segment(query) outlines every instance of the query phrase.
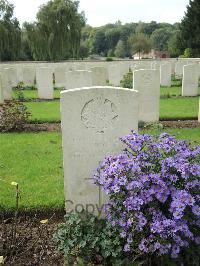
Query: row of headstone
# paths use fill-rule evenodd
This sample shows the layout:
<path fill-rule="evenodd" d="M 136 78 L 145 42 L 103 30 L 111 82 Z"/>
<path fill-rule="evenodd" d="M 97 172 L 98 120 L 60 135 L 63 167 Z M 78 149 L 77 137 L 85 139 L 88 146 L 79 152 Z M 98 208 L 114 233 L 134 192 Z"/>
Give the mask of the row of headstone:
<path fill-rule="evenodd" d="M 200 79 L 200 59 L 195 59 L 197 60 L 193 59 L 194 60 L 190 59 L 186 59 L 188 60 L 181 60 L 176 63 L 176 68 L 175 73 L 176 77 L 180 77 L 179 78 L 183 77 L 183 70 L 185 65 L 196 65 L 198 69 L 199 77 Z"/>
<path fill-rule="evenodd" d="M 198 94 L 198 83 L 200 76 L 199 70 L 200 68 L 200 64 L 194 63 L 196 64 L 186 64 L 186 62 L 182 62 L 180 63 L 176 63 L 180 66 L 181 64 L 181 73 L 180 71 L 178 77 L 182 78 L 182 96 L 197 96 Z M 160 68 L 160 82 L 161 86 L 170 87 L 171 87 L 171 64 L 169 63 L 164 63 L 166 64 L 161 64 L 159 68 L 158 67 L 154 65 L 155 68 L 158 69 Z"/>
<path fill-rule="evenodd" d="M 109 81 L 110 85 L 116 86 L 120 86 L 120 82 L 125 74 L 132 68 L 133 71 L 141 69 L 155 69 L 160 70 L 160 85 L 170 87 L 171 85 L 171 76 L 173 65 L 175 65 L 175 61 L 161 61 L 135 62 L 133 61 L 128 63 L 127 62 L 123 63 L 122 62 L 109 64 L 105 68 L 105 63 L 103 64 L 96 63 L 96 64 L 100 66 L 94 67 L 95 63 L 89 63 L 83 65 L 79 64 L 70 65 L 63 63 L 52 65 L 54 64 L 38 64 L 42 69 L 47 67 L 49 68 L 48 73 L 52 73 L 51 75 L 47 75 L 50 80 L 46 81 L 42 81 L 42 76 L 39 75 L 38 67 L 36 68 L 37 64 L 33 65 L 27 65 L 20 67 L 13 67 L 13 66 L 6 68 L 1 69 L 2 76 L 5 81 L 3 81 L 3 86 L 5 91 L 5 99 L 11 99 L 11 87 L 16 86 L 19 80 L 23 80 L 24 85 L 31 87 L 37 85 L 39 98 L 52 99 L 49 95 L 53 95 L 52 86 L 53 88 L 53 76 L 54 74 L 55 87 L 62 87 L 66 89 L 70 89 L 82 86 L 101 86 L 106 85 L 106 81 L 110 80 Z M 43 90 L 44 92 L 44 88 L 41 88 L 41 82 L 49 84 L 49 89 L 52 92 L 42 93 L 42 94 L 38 91 Z M 181 70 L 188 61 L 184 60 L 176 63 L 182 66 Z M 191 94 L 183 93 L 183 95 L 193 96 L 195 94 L 192 92 Z M 197 60 L 195 64 L 200 69 L 200 65 Z M 76 70 L 81 68 L 83 70 Z"/>
<path fill-rule="evenodd" d="M 13 76 L 15 87 L 19 82 L 23 82 L 25 86 L 35 86 L 36 70 L 39 67 L 51 67 L 55 76 L 55 87 L 64 87 L 64 77 L 66 71 L 81 70 L 89 70 L 94 67 L 98 66 L 99 67 L 105 67 L 109 74 L 109 78 L 112 84 L 120 85 L 120 81 L 123 77 L 123 75 L 127 73 L 129 69 L 151 69 L 151 61 L 140 61 L 125 61 L 123 62 L 82 62 L 75 63 L 77 62 L 71 63 L 29 63 L 23 64 L 25 63 L 17 64 L 0 64 L 0 72 L 2 68 L 11 68 L 13 71 Z"/>
<path fill-rule="evenodd" d="M 146 122 L 154 122 L 159 120 L 159 109 L 160 87 L 160 76 L 158 70 L 137 70 L 133 72 L 133 89 L 139 92 L 139 120 Z M 99 86 L 106 86 L 107 77 L 107 73 L 103 67 L 98 67 L 91 69 L 92 71 L 81 70 L 75 71 L 69 71 L 65 73 L 66 77 L 66 81 L 65 89 L 68 90 L 84 87 Z M 39 67 L 36 72 L 36 80 L 38 91 L 38 97 L 42 99 L 53 99 L 53 94 L 54 90 L 53 86 L 52 77 L 53 73 L 52 68 L 46 67 Z M 8 86 L 9 80 L 4 78 L 2 81 L 2 86 L 4 94 L 4 99 L 7 100 L 11 99 L 12 95 L 12 88 L 9 84 Z M 5 69 L 6 74 L 8 69 Z M 3 89 L 7 86 L 6 90 Z M 7 77 L 7 75 L 4 76 Z"/>
<path fill-rule="evenodd" d="M 106 68 L 100 67 L 94 67 L 89 71 L 83 70 L 65 71 L 65 68 L 59 68 L 58 71 L 55 71 L 56 83 L 56 87 L 65 87 L 65 89 L 69 89 L 76 88 L 84 86 L 98 86 L 102 85 L 102 86 L 106 85 L 108 78 L 108 73 Z M 38 90 L 38 97 L 42 99 L 53 99 L 53 88 L 54 90 L 53 81 L 53 68 L 49 67 L 40 67 L 36 69 L 35 73 L 34 68 L 30 67 L 25 67 L 23 71 L 23 82 L 25 86 L 31 87 L 36 85 Z M 4 68 L 1 70 L 2 78 L 2 86 L 4 94 L 4 99 L 8 100 L 12 99 L 12 88 L 17 86 L 16 78 L 14 81 L 13 79 L 15 76 L 12 68 Z"/>
<path fill-rule="evenodd" d="M 106 68 L 101 66 L 97 67 L 92 67 L 87 70 L 74 70 L 67 68 L 64 64 L 63 66 L 59 66 L 54 69 L 50 66 L 48 67 L 42 66 L 35 69 L 34 67 L 30 66 L 26 66 L 20 70 L 22 70 L 20 77 L 23 81 L 24 86 L 28 86 L 30 87 L 37 86 L 38 90 L 38 97 L 46 99 L 52 99 L 53 91 L 53 76 L 54 74 L 55 87 L 61 87 L 67 89 L 77 88 L 81 86 L 102 86 L 106 85 L 109 79 L 109 75 L 112 72 L 107 70 L 112 68 Z M 5 98 L 7 100 L 11 99 L 11 88 L 17 86 L 16 72 L 14 76 L 12 68 L 3 68 L 2 71 L 2 75 L 5 82 L 4 90 L 6 95 Z M 127 73 L 129 69 L 126 65 L 120 64 L 119 65 L 112 75 L 110 83 L 119 86 L 120 81 L 123 77 L 123 75 Z M 46 71 L 48 73 L 47 76 L 40 74 L 40 68 L 42 72 Z M 44 88 L 48 89 L 47 88 L 46 84 L 50 85 L 45 96 Z M 15 82 L 13 82 L 13 77 L 15 77 Z"/>

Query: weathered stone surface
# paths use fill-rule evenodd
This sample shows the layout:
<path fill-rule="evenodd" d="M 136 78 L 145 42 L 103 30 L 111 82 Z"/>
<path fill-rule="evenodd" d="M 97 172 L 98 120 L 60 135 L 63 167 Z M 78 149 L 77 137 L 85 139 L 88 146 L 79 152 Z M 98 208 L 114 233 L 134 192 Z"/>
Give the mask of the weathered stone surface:
<path fill-rule="evenodd" d="M 155 61 L 151 63 L 151 69 L 161 70 L 160 69 L 160 67 L 161 63 L 157 61 Z"/>
<path fill-rule="evenodd" d="M 11 69 L 9 70 L 10 74 L 9 74 L 11 82 L 11 86 L 14 87 L 16 87 L 18 83 L 17 73 L 17 69 L 15 65 L 9 65 L 7 68 Z"/>
<path fill-rule="evenodd" d="M 183 67 L 183 73 L 182 90 L 182 96 L 197 96 L 198 94 L 198 86 L 199 72 L 198 65 L 196 64 L 191 64 Z"/>
<path fill-rule="evenodd" d="M 53 77 L 53 73 L 52 68 L 48 67 L 40 67 L 36 69 L 36 81 L 38 92 L 38 98 L 43 99 L 52 99 L 54 98 Z"/>
<path fill-rule="evenodd" d="M 35 67 L 33 66 L 24 66 L 23 69 L 23 82 L 25 86 L 27 86 L 31 87 L 35 85 L 35 78 L 36 74 Z"/>
<path fill-rule="evenodd" d="M 171 72 L 172 72 L 171 68 L 171 64 L 169 63 L 164 63 L 166 64 L 162 64 L 160 67 L 160 82 L 161 86 L 171 87 Z"/>
<path fill-rule="evenodd" d="M 92 73 L 91 72 L 92 78 L 92 86 L 105 86 L 107 83 L 108 78 L 109 80 L 108 74 L 108 70 L 104 67 L 93 67 L 90 69 Z"/>
<path fill-rule="evenodd" d="M 65 90 L 73 89 L 77 88 L 86 87 L 92 86 L 92 75 L 91 71 L 81 70 L 77 70 L 75 71 L 69 71 L 65 73 Z"/>
<path fill-rule="evenodd" d="M 123 78 L 125 74 L 127 74 L 129 71 L 129 66 L 128 64 L 120 63 L 114 63 L 116 64 L 112 64 L 108 65 L 107 70 L 108 68 L 108 75 L 109 83 L 114 86 L 120 86 L 120 82 Z"/>
<path fill-rule="evenodd" d="M 188 64 L 188 61 L 184 60 L 183 61 L 179 61 L 175 63 L 175 75 L 178 77 L 182 77 L 183 75 L 183 67 Z"/>
<path fill-rule="evenodd" d="M 11 100 L 12 98 L 12 72 L 10 68 L 3 68 L 1 74 L 2 72 L 2 80 L 3 96 L 4 100 Z"/>
<path fill-rule="evenodd" d="M 55 83 L 55 87 L 56 87 L 60 88 L 65 86 L 65 74 L 67 70 L 68 70 L 66 66 L 65 65 L 63 66 L 57 66 L 54 71 Z"/>
<path fill-rule="evenodd" d="M 138 102 L 137 93 L 133 90 L 121 88 L 109 87 L 90 87 L 61 92 L 61 115 L 62 137 L 64 157 L 64 183 L 66 207 L 67 211 L 76 211 L 77 206 L 87 209 L 88 205 L 97 215 L 99 207 L 101 209 L 106 200 L 106 198 L 102 191 L 92 183 L 91 179 L 93 171 L 98 167 L 99 162 L 103 160 L 105 156 L 117 153 L 121 151 L 122 145 L 118 138 L 129 133 L 132 128 L 137 132 L 138 124 Z"/>
<path fill-rule="evenodd" d="M 120 66 L 116 65 L 110 65 L 108 70 L 109 76 L 109 83 L 113 85 L 114 86 L 118 86 L 120 85 L 120 81 L 121 81 L 123 77 L 120 69 Z"/>
<path fill-rule="evenodd" d="M 17 83 L 19 83 L 23 82 L 23 65 L 22 64 L 18 64 L 16 65 L 17 79 Z"/>
<path fill-rule="evenodd" d="M 150 122 L 154 122 L 159 121 L 159 114 L 160 92 L 160 75 L 159 70 L 137 70 L 133 72 L 133 86 L 134 90 L 137 90 L 139 94 L 139 121 Z"/>

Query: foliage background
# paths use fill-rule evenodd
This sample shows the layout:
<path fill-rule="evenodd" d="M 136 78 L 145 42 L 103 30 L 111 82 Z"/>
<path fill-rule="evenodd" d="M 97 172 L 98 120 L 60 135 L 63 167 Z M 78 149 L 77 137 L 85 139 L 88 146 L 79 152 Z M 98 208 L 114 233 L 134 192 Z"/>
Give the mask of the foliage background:
<path fill-rule="evenodd" d="M 0 0 L 0 61 L 21 60 L 43 60 L 52 61 L 65 60 L 70 58 L 81 59 L 96 55 L 121 58 L 130 57 L 136 52 L 145 51 L 147 52 L 152 49 L 163 51 L 169 51 L 172 57 L 177 57 L 181 55 L 185 57 L 200 57 L 200 42 L 199 38 L 200 34 L 200 4 L 199 0 L 190 0 L 189 4 L 181 23 L 176 23 L 172 24 L 166 23 L 158 23 L 154 21 L 147 23 L 141 21 L 123 24 L 119 21 L 107 24 L 100 27 L 93 27 L 86 24 L 87 21 L 84 12 L 78 12 L 79 1 L 65 0 L 51 0 L 39 8 L 37 15 L 36 21 L 32 23 L 24 22 L 21 28 L 19 22 L 13 15 L 14 10 L 14 6 L 6 0 Z M 138 38 L 140 44 L 138 48 Z M 141 45 L 141 39 L 143 40 Z"/>

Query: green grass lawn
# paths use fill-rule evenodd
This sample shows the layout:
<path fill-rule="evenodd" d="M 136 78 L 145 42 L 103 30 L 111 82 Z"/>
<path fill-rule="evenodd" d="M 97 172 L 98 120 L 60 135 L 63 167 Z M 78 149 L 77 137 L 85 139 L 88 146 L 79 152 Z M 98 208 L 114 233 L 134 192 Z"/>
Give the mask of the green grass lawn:
<path fill-rule="evenodd" d="M 58 133 L 29 133 L 31 134 L 23 133 L 12 133 L 10 134 L 0 134 L 0 145 L 1 149 L 0 162 L 0 176 L 5 182 L 0 181 L 0 205 L 9 207 L 13 207 L 15 203 L 15 188 L 9 184 L 13 181 L 19 183 L 21 193 L 20 206 L 24 208 L 28 206 L 29 208 L 34 207 L 41 207 L 39 206 L 48 207 L 48 206 L 55 207 L 63 205 L 63 177 L 62 162 L 61 139 L 61 135 Z"/>
<path fill-rule="evenodd" d="M 33 123 L 34 121 L 45 122 L 56 122 L 60 121 L 60 102 L 58 101 L 45 101 L 43 102 L 29 102 L 25 103 L 25 104 L 30 112 L 31 112 L 31 116 L 30 119 Z"/>
<path fill-rule="evenodd" d="M 178 86 L 173 86 L 175 87 L 161 87 L 160 91 L 160 95 L 163 96 L 170 96 L 174 97 L 181 96 L 181 92 L 182 88 Z"/>
<path fill-rule="evenodd" d="M 172 98 L 160 99 L 160 120 L 164 120 L 193 119 L 197 119 L 198 115 L 199 101 L 199 97 L 184 97 L 180 98 Z"/>
<path fill-rule="evenodd" d="M 162 120 L 191 119 L 197 119 L 198 114 L 198 110 L 199 98 L 197 97 L 182 97 L 180 98 L 168 98 L 160 99 L 160 119 Z M 32 115 L 30 118 L 31 122 L 37 121 L 40 122 L 59 122 L 60 120 L 60 105 L 59 101 L 52 101 L 46 102 L 29 102 L 25 103 Z"/>
<path fill-rule="evenodd" d="M 0 205 L 8 209 L 12 209 L 15 205 L 15 188 L 9 184 L 13 181 L 19 183 L 21 193 L 20 206 L 22 209 L 60 207 L 64 206 L 63 180 L 63 176 L 61 140 L 61 133 L 45 133 L 10 133 L 0 134 L 0 145 L 1 149 L 0 158 L 0 185 Z M 163 131 L 176 135 L 180 139 L 186 139 L 193 144 L 200 143 L 199 127 L 194 129 L 167 129 Z M 160 134 L 161 130 L 151 129 L 153 130 L 142 130 L 141 133 Z"/>
<path fill-rule="evenodd" d="M 169 87 L 171 88 L 165 87 L 161 87 L 161 96 L 181 96 L 181 87 L 179 86 L 175 86 L 173 87 Z M 26 89 L 19 92 L 22 92 L 25 99 L 37 99 L 38 97 L 38 95 L 37 90 L 34 90 Z M 60 91 L 62 90 L 56 89 L 58 90 L 54 90 L 54 98 L 60 98 Z M 18 97 L 19 91 L 17 90 L 13 90 L 12 93 L 13 98 L 17 99 Z"/>
<path fill-rule="evenodd" d="M 161 87 L 160 92 L 161 97 L 165 96 L 168 97 L 180 97 L 182 92 L 182 87 L 178 86 L 175 86 L 171 87 Z M 198 89 L 198 95 L 200 95 L 200 86 Z"/>
<path fill-rule="evenodd" d="M 177 86 L 181 87 L 182 85 L 182 78 L 180 79 L 176 79 L 172 74 L 171 83 L 172 87 L 175 86 L 176 87 Z"/>
<path fill-rule="evenodd" d="M 22 92 L 25 99 L 36 99 L 38 98 L 38 94 L 37 90 L 34 90 L 26 89 L 21 91 L 17 90 L 13 90 L 12 93 L 12 97 L 15 99 L 17 99 L 20 91 L 21 94 Z M 171 88 L 165 87 L 161 87 L 161 96 L 168 96 L 166 95 L 173 96 L 180 96 L 181 94 L 181 87 L 177 87 L 179 86 L 175 87 L 169 87 Z M 60 91 L 62 90 L 54 90 L 54 98 L 60 98 Z"/>
<path fill-rule="evenodd" d="M 37 90 L 25 89 L 21 91 L 20 92 L 21 93 L 23 93 L 24 98 L 27 99 L 36 99 L 38 98 L 38 94 Z M 54 88 L 54 98 L 60 98 L 60 91 L 61 91 L 60 89 L 56 89 L 56 91 Z M 12 93 L 12 97 L 16 99 L 18 98 L 19 93 L 19 90 L 13 90 Z"/>

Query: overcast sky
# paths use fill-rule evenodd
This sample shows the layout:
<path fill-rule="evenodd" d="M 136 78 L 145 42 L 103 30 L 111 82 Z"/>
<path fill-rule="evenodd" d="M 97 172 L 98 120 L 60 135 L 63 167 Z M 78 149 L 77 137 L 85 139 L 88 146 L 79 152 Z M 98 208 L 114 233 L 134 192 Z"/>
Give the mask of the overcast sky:
<path fill-rule="evenodd" d="M 149 22 L 153 20 L 159 22 L 170 22 L 168 23 L 180 22 L 186 10 L 186 6 L 189 2 L 189 0 L 80 0 L 80 11 L 85 11 L 88 25 L 89 24 L 92 26 L 99 26 L 103 25 L 107 23 L 113 23 L 119 20 L 123 23 L 130 22 L 136 22 L 140 21 Z M 15 6 L 15 15 L 22 24 L 25 21 L 34 21 L 39 6 L 49 1 L 47 0 L 10 0 Z"/>

